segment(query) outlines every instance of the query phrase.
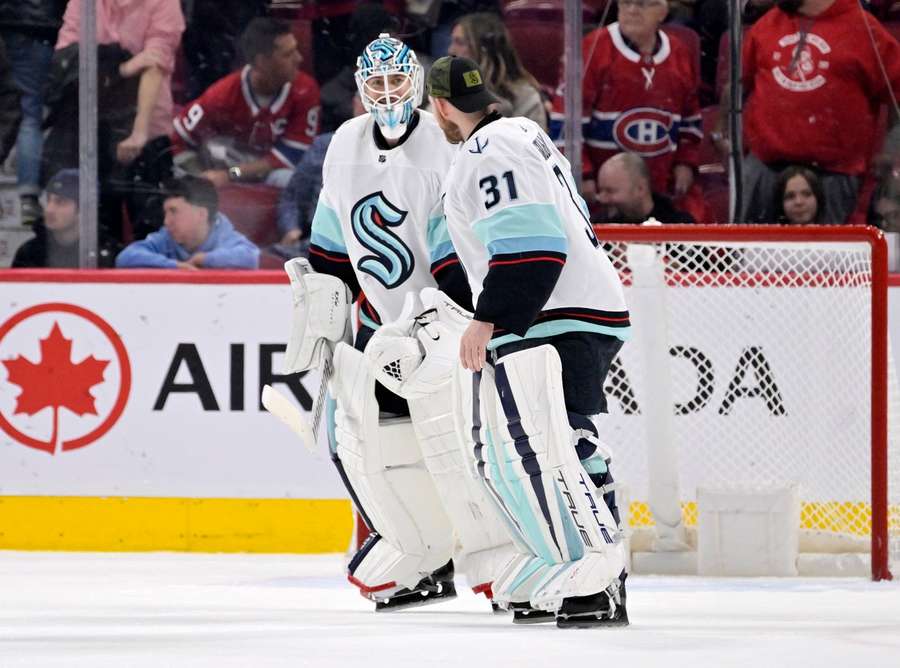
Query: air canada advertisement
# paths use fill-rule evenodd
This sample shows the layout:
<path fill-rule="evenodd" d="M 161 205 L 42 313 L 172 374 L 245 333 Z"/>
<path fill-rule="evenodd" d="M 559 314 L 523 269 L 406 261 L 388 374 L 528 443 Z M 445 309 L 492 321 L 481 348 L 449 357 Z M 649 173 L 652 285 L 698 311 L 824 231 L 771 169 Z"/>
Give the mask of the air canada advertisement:
<path fill-rule="evenodd" d="M 288 283 L 273 277 L 272 283 L 5 283 L 0 309 L 0 491 L 4 495 L 163 496 L 245 498 L 345 498 L 323 442 L 316 453 L 309 452 L 291 432 L 263 409 L 259 399 L 262 386 L 270 383 L 308 413 L 320 388 L 317 373 L 288 376 L 280 374 L 292 315 Z M 721 288 L 701 295 L 682 294 L 668 308 L 684 317 L 668 319 L 664 340 L 637 317 L 634 331 L 606 381 L 610 415 L 602 417 L 603 437 L 612 448 L 620 480 L 630 480 L 637 495 L 646 476 L 646 454 L 642 445 L 654 402 L 667 403 L 683 484 L 697 483 L 691 461 L 724 460 L 735 466 L 766 467 L 767 453 L 788 447 L 806 452 L 796 463 L 838 451 L 826 444 L 867 438 L 868 365 L 851 363 L 867 357 L 869 333 L 865 325 L 834 322 L 840 308 L 825 309 L 832 322 L 805 322 L 801 336 L 778 317 L 767 318 L 736 308 L 736 296 Z M 694 326 L 702 312 L 727 314 L 743 323 L 728 335 Z M 753 425 L 754 448 L 737 441 L 729 425 L 736 421 Z M 854 457 L 869 457 L 865 442 Z M 848 360 L 837 374 L 834 360 Z M 847 394 L 848 383 L 862 389 Z M 821 292 L 807 299 L 829 299 Z"/>

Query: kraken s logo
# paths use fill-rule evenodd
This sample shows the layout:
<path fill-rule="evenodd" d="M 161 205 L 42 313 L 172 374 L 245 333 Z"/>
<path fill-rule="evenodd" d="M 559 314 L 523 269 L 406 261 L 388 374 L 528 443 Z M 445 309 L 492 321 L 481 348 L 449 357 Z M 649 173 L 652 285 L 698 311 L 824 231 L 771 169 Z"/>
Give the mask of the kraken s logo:
<path fill-rule="evenodd" d="M 351 213 L 351 224 L 353 232 L 360 244 L 373 253 L 360 259 L 357 265 L 357 269 L 374 277 L 387 288 L 393 288 L 401 284 L 411 275 L 414 265 L 414 259 L 411 251 L 401 239 L 388 228 L 399 226 L 407 216 L 407 212 L 395 207 L 380 191 L 361 198 L 353 207 Z"/>

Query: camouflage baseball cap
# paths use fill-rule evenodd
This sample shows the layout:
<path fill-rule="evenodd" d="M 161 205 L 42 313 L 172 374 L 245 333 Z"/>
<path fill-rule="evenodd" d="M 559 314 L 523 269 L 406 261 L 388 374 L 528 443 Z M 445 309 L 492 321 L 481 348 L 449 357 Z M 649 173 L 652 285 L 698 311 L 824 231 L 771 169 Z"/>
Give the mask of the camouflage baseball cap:
<path fill-rule="evenodd" d="M 429 96 L 446 99 L 455 107 L 461 111 L 471 113 L 484 110 L 488 105 L 500 102 L 485 86 L 482 75 L 476 63 L 466 58 L 449 56 L 439 58 L 432 66 L 428 78 Z"/>

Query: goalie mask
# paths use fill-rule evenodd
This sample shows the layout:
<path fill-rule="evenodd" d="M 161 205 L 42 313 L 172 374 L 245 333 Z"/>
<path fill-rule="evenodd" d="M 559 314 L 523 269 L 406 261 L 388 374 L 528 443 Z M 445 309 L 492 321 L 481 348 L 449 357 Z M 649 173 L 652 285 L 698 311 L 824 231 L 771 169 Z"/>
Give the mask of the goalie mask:
<path fill-rule="evenodd" d="M 355 79 L 363 106 L 373 116 L 385 138 L 398 139 L 403 135 L 422 99 L 423 87 L 423 71 L 413 51 L 400 41 L 383 32 L 377 39 L 368 44 L 358 59 Z"/>

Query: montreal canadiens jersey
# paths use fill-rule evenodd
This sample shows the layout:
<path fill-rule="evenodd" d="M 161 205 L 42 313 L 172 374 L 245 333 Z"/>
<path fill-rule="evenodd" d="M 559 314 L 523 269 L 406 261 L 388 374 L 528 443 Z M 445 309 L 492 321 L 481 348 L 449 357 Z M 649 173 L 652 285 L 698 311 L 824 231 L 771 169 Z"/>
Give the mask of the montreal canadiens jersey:
<path fill-rule="evenodd" d="M 598 332 L 625 340 L 631 328 L 620 278 L 594 236 L 585 203 L 576 190 L 568 162 L 536 123 L 524 118 L 487 117 L 461 147 L 445 181 L 444 209 L 452 242 L 470 281 L 476 319 L 495 323 L 490 349 L 521 338 L 547 337 L 574 331 Z"/>
<path fill-rule="evenodd" d="M 584 171 L 594 178 L 597 169 L 611 156 L 622 151 L 633 152 L 645 159 L 651 172 L 653 189 L 658 192 L 668 192 L 671 171 L 675 162 L 693 166 L 699 163 L 699 144 L 702 138 L 702 125 L 698 94 L 698 72 L 687 47 L 663 31 L 658 31 L 658 48 L 652 56 L 642 56 L 621 33 L 617 22 L 596 30 L 584 38 L 582 48 L 585 67 L 582 87 L 585 158 Z M 549 134 L 562 146 L 564 113 L 561 95 L 556 95 Z"/>
<path fill-rule="evenodd" d="M 300 71 L 293 81 L 285 84 L 274 98 L 265 106 L 256 98 L 249 83 L 250 67 L 246 65 L 242 70 L 232 73 L 214 83 L 196 100 L 190 103 L 173 121 L 174 129 L 172 140 L 176 151 L 198 146 L 207 139 L 218 136 L 234 138 L 242 148 L 266 156 L 274 168 L 294 168 L 318 133 L 320 112 L 318 87 L 314 78 Z"/>
<path fill-rule="evenodd" d="M 407 292 L 440 285 L 440 277 L 451 267 L 460 268 L 449 238 L 440 205 L 443 182 L 454 152 L 431 114 L 420 109 L 415 124 L 400 145 L 389 149 L 375 141 L 375 122 L 370 114 L 361 115 L 346 122 L 338 129 L 328 148 L 323 168 L 323 183 L 312 225 L 310 244 L 310 259 L 317 271 L 337 275 L 346 281 L 355 294 L 360 289 L 364 296 L 359 312 L 361 323 L 374 328 L 399 317 Z M 468 303 L 468 286 L 462 282 Z"/>

